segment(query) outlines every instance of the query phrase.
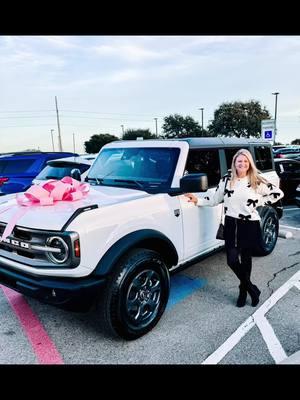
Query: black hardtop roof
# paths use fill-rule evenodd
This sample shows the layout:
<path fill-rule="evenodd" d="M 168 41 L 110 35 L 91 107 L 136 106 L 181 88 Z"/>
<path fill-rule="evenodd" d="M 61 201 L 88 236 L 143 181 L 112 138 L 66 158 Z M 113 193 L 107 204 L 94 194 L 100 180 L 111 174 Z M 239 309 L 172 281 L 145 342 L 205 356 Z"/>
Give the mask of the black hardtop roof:
<path fill-rule="evenodd" d="M 249 146 L 250 144 L 267 146 L 271 146 L 273 145 L 269 142 L 261 139 L 249 138 L 225 137 L 192 137 L 188 138 L 183 138 L 161 139 L 147 139 L 139 141 L 131 140 L 118 140 L 110 143 L 119 142 L 130 143 L 134 145 L 135 142 L 140 143 L 155 142 L 159 143 L 161 142 L 165 143 L 169 141 L 184 141 L 188 143 L 190 148 L 211 147 L 209 148 L 220 147 L 237 147 L 241 148 L 243 146 Z"/>
<path fill-rule="evenodd" d="M 203 146 L 208 147 L 240 147 L 244 145 L 257 144 L 271 146 L 270 142 L 261 139 L 249 138 L 223 137 L 198 137 L 194 138 L 185 138 L 169 139 L 171 140 L 188 141 L 190 148 Z"/>

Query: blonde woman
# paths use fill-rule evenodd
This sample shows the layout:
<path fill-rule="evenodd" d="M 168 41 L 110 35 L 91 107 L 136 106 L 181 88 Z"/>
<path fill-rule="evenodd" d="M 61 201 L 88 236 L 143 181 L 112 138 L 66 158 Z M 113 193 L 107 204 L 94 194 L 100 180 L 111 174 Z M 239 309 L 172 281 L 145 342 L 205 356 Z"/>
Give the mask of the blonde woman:
<path fill-rule="evenodd" d="M 251 282 L 252 256 L 253 248 L 255 248 L 260 238 L 261 233 L 260 224 L 260 216 L 257 210 L 257 206 L 269 205 L 276 202 L 284 196 L 283 192 L 261 176 L 254 163 L 251 153 L 245 149 L 241 149 L 234 155 L 231 166 L 231 171 L 221 178 L 214 194 L 211 198 L 206 197 L 205 199 L 199 198 L 190 193 L 185 194 L 189 202 L 193 202 L 196 206 L 215 206 L 224 201 L 225 224 L 224 229 L 225 246 L 227 258 L 227 263 L 236 275 L 240 281 L 239 290 L 239 295 L 236 304 L 237 307 L 243 307 L 246 303 L 247 291 L 251 298 L 253 308 L 259 303 L 260 290 Z"/>

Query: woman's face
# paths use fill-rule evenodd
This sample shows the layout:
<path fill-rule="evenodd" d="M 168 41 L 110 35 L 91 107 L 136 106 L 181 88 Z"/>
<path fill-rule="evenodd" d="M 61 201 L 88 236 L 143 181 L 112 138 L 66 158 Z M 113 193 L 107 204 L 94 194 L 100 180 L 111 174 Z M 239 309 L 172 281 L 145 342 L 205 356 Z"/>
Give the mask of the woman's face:
<path fill-rule="evenodd" d="M 238 176 L 244 176 L 246 175 L 248 171 L 250 166 L 249 161 L 247 157 L 243 155 L 239 155 L 236 159 L 235 161 L 235 165 L 236 171 Z"/>

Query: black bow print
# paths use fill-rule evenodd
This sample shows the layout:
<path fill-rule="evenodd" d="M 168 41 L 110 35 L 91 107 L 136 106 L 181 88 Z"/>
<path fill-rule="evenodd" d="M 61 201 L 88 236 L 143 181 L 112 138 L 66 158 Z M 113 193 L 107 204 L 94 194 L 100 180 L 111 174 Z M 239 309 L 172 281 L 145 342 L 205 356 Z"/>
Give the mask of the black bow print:
<path fill-rule="evenodd" d="M 275 187 L 276 186 L 270 183 L 269 184 L 268 182 L 267 187 L 272 190 L 274 186 Z"/>
<path fill-rule="evenodd" d="M 258 200 L 248 199 L 247 202 L 247 206 L 250 206 L 252 203 L 253 207 L 256 207 L 256 203 L 258 203 Z"/>
<path fill-rule="evenodd" d="M 266 203 L 265 201 L 265 205 L 271 205 L 273 203 L 271 201 L 267 201 Z"/>
<path fill-rule="evenodd" d="M 224 207 L 224 213 L 225 215 L 228 209 L 228 207 Z"/>
<path fill-rule="evenodd" d="M 247 186 L 249 189 L 251 186 L 250 181 Z"/>
<path fill-rule="evenodd" d="M 228 177 L 228 179 L 229 181 L 231 177 L 231 173 L 229 173 L 225 174 L 222 178 L 223 183 Z"/>
<path fill-rule="evenodd" d="M 234 192 L 234 190 L 230 190 L 226 189 L 225 188 L 224 197 L 227 193 L 228 197 L 232 197 L 231 196 Z"/>
<path fill-rule="evenodd" d="M 280 196 L 280 193 L 274 192 L 269 194 L 272 195 L 273 195 L 275 199 L 279 196 Z"/>
<path fill-rule="evenodd" d="M 209 197 L 207 196 L 205 197 L 204 198 L 204 199 L 209 200 Z"/>
<path fill-rule="evenodd" d="M 246 215 L 246 216 L 242 214 L 239 214 L 239 218 L 241 218 L 243 220 L 248 221 L 246 220 L 251 220 L 251 215 Z"/>

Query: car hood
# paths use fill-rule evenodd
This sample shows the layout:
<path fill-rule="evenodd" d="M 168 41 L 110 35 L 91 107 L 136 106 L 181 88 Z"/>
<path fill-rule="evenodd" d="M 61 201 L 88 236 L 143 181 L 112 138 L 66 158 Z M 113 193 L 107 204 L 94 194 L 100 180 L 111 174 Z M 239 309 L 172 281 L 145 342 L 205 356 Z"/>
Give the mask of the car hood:
<path fill-rule="evenodd" d="M 97 204 L 99 208 L 140 198 L 150 196 L 150 194 L 139 190 L 116 187 L 101 186 L 95 189 L 91 187 L 88 194 L 84 199 L 72 202 L 68 201 L 60 201 L 51 206 L 45 206 L 35 205 L 30 207 L 26 207 L 26 213 L 16 221 L 16 225 L 35 229 L 50 230 L 60 230 L 77 209 Z M 1 197 L 0 206 L 0 222 L 8 223 L 18 213 L 21 208 L 24 209 L 24 207 L 17 205 L 16 201 L 15 196 L 5 196 Z"/>

